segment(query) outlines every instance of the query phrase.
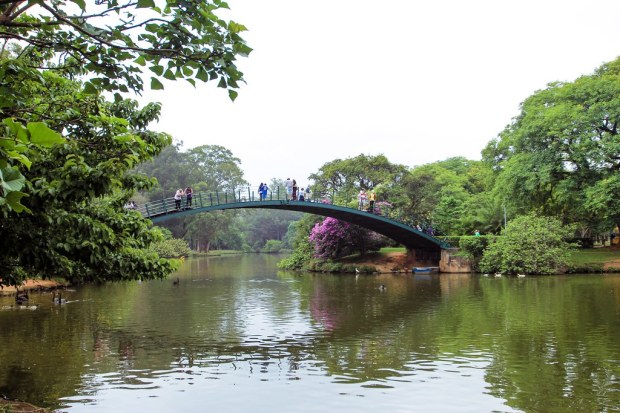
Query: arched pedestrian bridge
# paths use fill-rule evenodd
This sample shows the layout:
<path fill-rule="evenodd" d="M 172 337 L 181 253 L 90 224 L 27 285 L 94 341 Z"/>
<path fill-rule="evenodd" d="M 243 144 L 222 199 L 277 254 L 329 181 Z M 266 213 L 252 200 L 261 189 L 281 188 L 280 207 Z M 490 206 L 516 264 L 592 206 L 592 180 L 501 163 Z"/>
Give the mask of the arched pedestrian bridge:
<path fill-rule="evenodd" d="M 267 209 L 295 211 L 331 217 L 363 227 L 376 232 L 394 240 L 409 249 L 435 251 L 450 247 L 447 243 L 432 235 L 419 230 L 397 219 L 380 214 L 377 207 L 373 213 L 365 209 L 352 208 L 347 206 L 334 205 L 331 200 L 321 199 L 314 199 L 302 201 L 296 200 L 288 200 L 285 192 L 282 187 L 269 192 L 265 199 L 261 199 L 250 188 L 228 192 L 195 192 L 190 205 L 184 196 L 178 209 L 173 197 L 150 202 L 137 207 L 138 211 L 155 223 L 162 222 L 174 218 L 182 217 L 212 211 L 234 209 Z"/>

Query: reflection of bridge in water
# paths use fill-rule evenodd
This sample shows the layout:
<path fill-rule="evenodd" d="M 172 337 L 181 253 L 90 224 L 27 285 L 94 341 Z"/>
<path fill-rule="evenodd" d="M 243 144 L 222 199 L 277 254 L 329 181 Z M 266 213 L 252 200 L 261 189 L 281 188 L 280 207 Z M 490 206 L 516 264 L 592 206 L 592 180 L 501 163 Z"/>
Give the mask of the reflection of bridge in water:
<path fill-rule="evenodd" d="M 447 243 L 432 235 L 424 232 L 410 225 L 395 217 L 393 211 L 385 211 L 353 208 L 345 205 L 337 205 L 333 203 L 334 197 L 327 199 L 313 199 L 302 201 L 288 199 L 283 187 L 269 192 L 265 198 L 261 200 L 260 196 L 249 188 L 226 192 L 200 192 L 194 193 L 190 204 L 186 198 L 182 199 L 180 208 L 176 207 L 175 198 L 167 198 L 151 202 L 138 206 L 137 210 L 154 223 L 163 222 L 167 220 L 212 211 L 234 209 L 267 209 L 295 211 L 335 218 L 374 231 L 398 242 L 410 250 L 427 251 L 437 254 L 442 248 L 450 247 Z"/>

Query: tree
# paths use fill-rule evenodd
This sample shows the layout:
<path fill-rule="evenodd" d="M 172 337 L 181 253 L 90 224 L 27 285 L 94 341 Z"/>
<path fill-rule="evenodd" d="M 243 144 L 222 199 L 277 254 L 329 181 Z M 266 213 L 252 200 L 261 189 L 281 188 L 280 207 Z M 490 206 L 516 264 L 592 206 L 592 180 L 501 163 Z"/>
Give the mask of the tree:
<path fill-rule="evenodd" d="M 200 176 L 195 165 L 190 164 L 190 161 L 186 153 L 181 151 L 180 147 L 182 143 L 178 142 L 164 148 L 159 155 L 152 160 L 139 165 L 133 171 L 156 179 L 158 183 L 145 194 L 149 200 L 159 199 L 171 197 L 178 188 L 185 188 L 189 186 L 193 186 L 200 181 Z"/>
<path fill-rule="evenodd" d="M 470 207 L 476 204 L 476 199 L 480 200 L 482 194 L 492 187 L 492 177 L 491 170 L 479 161 L 473 161 L 460 157 L 456 157 L 413 168 L 403 181 L 403 187 L 402 196 L 396 200 L 396 206 L 404 211 L 409 216 L 413 217 L 417 224 L 429 224 L 445 233 L 454 234 L 470 233 L 480 226 L 479 220 L 471 215 L 476 215 L 478 210 Z"/>
<path fill-rule="evenodd" d="M 229 8 L 222 0 L 202 1 L 171 0 L 164 3 L 154 0 L 141 0 L 123 3 L 117 0 L 87 2 L 83 0 L 44 2 L 17 0 L 7 0 L 0 4 L 0 38 L 7 44 L 23 45 L 19 56 L 34 56 L 41 55 L 54 59 L 55 63 L 38 66 L 88 78 L 85 88 L 85 92 L 94 93 L 104 90 L 115 92 L 141 92 L 143 88 L 143 68 L 148 68 L 151 73 L 150 86 L 154 89 L 163 89 L 162 79 L 184 79 L 193 84 L 195 80 L 219 82 L 218 86 L 228 89 L 232 100 L 237 96 L 236 88 L 243 77 L 235 64 L 236 56 L 247 56 L 251 51 L 239 34 L 247 29 L 242 25 L 216 17 L 219 10 Z M 122 99 L 117 93 L 116 100 Z"/>
<path fill-rule="evenodd" d="M 123 3 L 113 0 L 88 4 L 82 0 L 46 2 L 9 1 L 0 3 L 0 39 L 4 40 L 0 54 L 0 122 L 0 212 L 4 219 L 0 221 L 0 272 L 3 284 L 17 284 L 26 276 L 64 276 L 75 281 L 151 278 L 164 278 L 173 268 L 172 264 L 146 249 L 161 237 L 160 231 L 149 229 L 149 223 L 136 213 L 123 210 L 122 205 L 135 191 L 151 187 L 153 181 L 127 172 L 138 164 L 150 159 L 172 142 L 169 136 L 149 131 L 146 126 L 159 117 L 160 105 L 151 104 L 139 109 L 136 102 L 124 99 L 122 93 L 143 91 L 143 67 L 152 71 L 150 86 L 154 89 L 164 88 L 161 80 L 218 81 L 218 86 L 228 89 L 230 98 L 234 100 L 243 74 L 235 67 L 235 58 L 251 52 L 238 34 L 246 29 L 241 25 L 219 19 L 215 12 L 228 6 L 220 0 L 193 2 L 172 0 L 159 7 L 151 0 Z M 114 103 L 100 96 L 102 92 L 114 92 Z"/>
<path fill-rule="evenodd" d="M 522 273 L 527 274 L 555 274 L 567 268 L 571 246 L 567 240 L 573 236 L 574 231 L 572 227 L 563 226 L 558 218 L 539 216 L 532 214 L 520 216 L 510 221 L 502 232 L 502 236 L 496 238 L 484 252 L 480 265 L 481 272 L 496 272 L 512 274 Z"/>
<path fill-rule="evenodd" d="M 387 194 L 392 186 L 398 186 L 407 170 L 405 166 L 390 163 L 384 155 L 374 156 L 361 154 L 355 157 L 343 160 L 339 159 L 324 164 L 317 173 L 311 174 L 309 178 L 315 182 L 313 189 L 315 195 L 320 194 L 328 196 L 334 193 L 338 193 L 342 196 L 353 199 L 360 190 L 369 191 L 383 184 L 383 193 Z"/>
<path fill-rule="evenodd" d="M 314 246 L 314 255 L 318 258 L 339 258 L 357 252 L 363 256 L 368 250 L 378 250 L 383 240 L 378 234 L 360 227 L 331 217 L 327 217 L 321 222 L 315 224 L 309 236 L 309 240 Z"/>
<path fill-rule="evenodd" d="M 620 225 L 620 212 L 603 199 L 613 199 L 617 194 L 613 180 L 620 169 L 620 138 L 618 134 L 618 123 L 620 119 L 620 58 L 600 67 L 591 75 L 583 76 L 572 82 L 554 82 L 526 99 L 521 106 L 521 112 L 503 132 L 484 149 L 483 156 L 498 173 L 496 189 L 498 196 L 504 196 L 510 208 L 516 213 L 525 213 L 536 208 L 546 214 L 561 216 L 564 222 L 578 223 L 594 229 L 603 219 Z"/>
<path fill-rule="evenodd" d="M 2 91 L 0 106 L 0 120 L 9 119 L 23 124 L 26 128 L 4 124 L 0 139 L 0 213 L 25 211 L 20 201 L 26 195 L 23 169 L 29 168 L 32 162 L 25 154 L 27 146 L 48 146 L 58 142 L 57 138 L 51 141 L 51 133 L 40 133 L 40 128 L 27 126 L 28 119 L 39 117 L 46 123 L 78 117 L 89 111 L 79 104 L 97 105 L 98 94 L 105 91 L 113 92 L 115 101 L 122 102 L 122 93 L 133 91 L 139 94 L 143 89 L 143 69 L 148 68 L 151 73 L 150 88 L 163 89 L 162 79 L 184 79 L 193 84 L 197 81 L 218 81 L 218 86 L 228 89 L 230 98 L 235 99 L 239 83 L 243 80 L 242 73 L 235 67 L 236 56 L 246 56 L 251 50 L 239 36 L 246 28 L 234 22 L 227 22 L 217 17 L 217 11 L 229 7 L 221 0 L 193 2 L 172 0 L 159 7 L 151 0 L 121 3 L 117 0 L 87 2 L 80 0 L 45 2 L 9 0 L 0 3 L 0 39 L 4 41 L 0 50 L 0 87 Z M 47 94 L 50 88 L 42 74 L 43 70 L 56 72 L 62 77 L 86 80 L 80 89 L 91 96 L 90 100 L 82 97 L 79 103 L 68 94 L 61 96 Z M 42 102 L 33 107 L 23 92 L 37 87 L 41 90 Z M 64 110 L 45 111 L 45 102 L 61 103 Z M 65 130 L 70 134 L 80 131 Z"/>
<path fill-rule="evenodd" d="M 226 211 L 215 211 L 207 214 L 199 214 L 187 219 L 187 224 L 185 237 L 190 238 L 197 247 L 198 251 L 208 252 L 211 248 L 212 244 L 220 242 L 224 240 L 227 233 L 231 232 L 239 234 L 240 232 L 234 228 L 233 223 L 234 215 Z M 241 241 L 232 247 L 241 248 Z"/>
<path fill-rule="evenodd" d="M 191 167 L 196 167 L 196 171 L 203 182 L 207 183 L 206 187 L 211 191 L 231 191 L 241 186 L 247 186 L 248 184 L 243 177 L 243 172 L 240 167 L 241 160 L 234 156 L 230 150 L 224 147 L 217 145 L 203 145 L 189 150 L 188 156 Z"/>
<path fill-rule="evenodd" d="M 68 138 L 51 146 L 28 145 L 21 153 L 31 161 L 29 169 L 23 169 L 26 196 L 22 200 L 26 213 L 5 210 L 6 218 L 0 221 L 0 272 L 3 284 L 18 284 L 27 276 L 53 277 L 62 276 L 74 282 L 100 280 L 164 278 L 175 266 L 146 249 L 161 237 L 161 232 L 149 228 L 150 224 L 137 212 L 124 210 L 123 206 L 133 192 L 151 186 L 153 182 L 141 176 L 126 173 L 137 164 L 149 158 L 171 142 L 166 134 L 150 132 L 144 126 L 159 115 L 158 106 L 148 105 L 141 109 L 132 101 L 107 102 L 101 98 L 95 99 L 81 91 L 81 85 L 50 72 L 40 74 L 48 90 L 49 101 L 40 99 L 41 91 L 39 87 L 22 88 L 23 100 L 33 108 L 26 127 L 5 119 L 5 123 L 18 135 L 25 129 L 32 129 L 44 119 L 50 127 L 38 126 L 49 133 L 54 130 L 68 131 Z M 65 98 L 80 109 L 76 112 L 66 111 Z"/>
<path fill-rule="evenodd" d="M 248 244 L 256 250 L 261 248 L 270 240 L 274 240 L 283 241 L 289 227 L 290 223 L 301 219 L 302 213 L 291 211 L 265 210 L 256 210 L 254 211 L 246 211 L 241 217 L 243 222 L 241 226 L 244 229 L 245 239 Z"/>

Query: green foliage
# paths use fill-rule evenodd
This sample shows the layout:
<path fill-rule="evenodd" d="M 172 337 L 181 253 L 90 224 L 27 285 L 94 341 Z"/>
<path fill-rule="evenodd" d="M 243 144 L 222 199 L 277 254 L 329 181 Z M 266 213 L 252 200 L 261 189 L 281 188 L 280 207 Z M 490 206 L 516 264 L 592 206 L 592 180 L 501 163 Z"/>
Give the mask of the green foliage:
<path fill-rule="evenodd" d="M 490 242 L 484 253 L 479 265 L 482 272 L 496 272 L 512 274 L 522 273 L 527 274 L 552 274 L 564 271 L 568 266 L 572 245 L 565 241 L 573 236 L 573 228 L 565 226 L 556 218 L 540 216 L 530 214 L 517 217 L 509 222 L 501 237 L 497 237 L 494 242 Z M 479 246 L 471 244 L 472 249 L 477 250 Z"/>
<path fill-rule="evenodd" d="M 479 270 L 479 263 L 483 256 L 484 252 L 487 248 L 489 244 L 495 242 L 497 236 L 464 236 L 459 239 L 458 245 L 462 254 L 469 259 L 472 264 L 472 269 L 476 271 Z"/>
<path fill-rule="evenodd" d="M 305 268 L 309 265 L 312 260 L 314 249 L 313 245 L 309 241 L 307 235 L 304 241 L 297 242 L 292 254 L 278 262 L 278 268 L 282 269 L 291 270 L 300 270 Z"/>
<path fill-rule="evenodd" d="M 291 247 L 287 242 L 286 234 L 291 223 L 299 220 L 303 215 L 302 213 L 291 211 L 265 210 L 252 210 L 244 211 L 239 214 L 240 223 L 240 227 L 244 234 L 244 238 L 248 244 L 262 246 L 269 240 L 276 240 L 283 241 L 287 248 Z"/>
<path fill-rule="evenodd" d="M 371 274 L 377 272 L 376 268 L 371 265 L 363 265 L 347 264 L 340 262 L 331 260 L 313 259 L 303 269 L 315 272 L 341 273 L 350 274 L 360 273 L 367 274 Z"/>
<path fill-rule="evenodd" d="M 191 251 L 187 244 L 185 240 L 174 238 L 170 238 L 155 243 L 150 246 L 149 250 L 154 252 L 161 257 L 166 258 L 177 258 L 186 257 L 190 255 Z"/>
<path fill-rule="evenodd" d="M 527 213 L 532 210 L 540 210 L 543 214 L 559 216 L 564 222 L 578 223 L 583 236 L 600 231 L 608 232 L 610 227 L 620 223 L 620 209 L 617 205 L 618 173 L 620 167 L 618 129 L 620 118 L 620 58 L 601 67 L 593 74 L 581 77 L 573 82 L 557 82 L 549 84 L 546 89 L 538 91 L 524 101 L 521 106 L 521 112 L 501 134 L 499 139 L 490 142 L 483 152 L 484 158 L 498 173 L 494 194 L 505 203 L 509 216 Z"/>
<path fill-rule="evenodd" d="M 150 0 L 122 3 L 117 1 L 89 2 L 81 0 L 54 2 L 33 2 L 24 7 L 15 7 L 12 2 L 3 9 L 0 25 L 3 40 L 15 45 L 22 57 L 31 59 L 43 57 L 54 58 L 54 70 L 73 77 L 84 76 L 88 79 L 84 91 L 93 94 L 102 91 L 116 92 L 115 99 L 120 100 L 120 94 L 130 91 L 141 92 L 145 81 L 150 81 L 151 89 L 163 89 L 162 79 L 170 80 L 183 79 L 195 85 L 196 80 L 217 82 L 218 86 L 227 89 L 232 100 L 236 97 L 236 90 L 244 78 L 235 65 L 237 56 L 246 56 L 252 51 L 240 36 L 246 29 L 243 25 L 219 18 L 216 13 L 229 7 L 223 1 L 167 2 L 162 9 Z"/>
<path fill-rule="evenodd" d="M 476 229 L 491 230 L 486 226 L 489 218 L 485 213 L 494 204 L 482 199 L 482 195 L 492 186 L 492 172 L 483 162 L 467 160 L 461 157 L 457 157 L 413 168 L 403 181 L 402 186 L 404 190 L 400 198 L 396 198 L 395 206 L 401 209 L 408 215 L 413 218 L 415 224 L 430 225 L 440 230 L 443 234 L 456 235 L 471 233 Z M 489 215 L 498 215 L 494 211 Z"/>
<path fill-rule="evenodd" d="M 262 247 L 261 252 L 268 253 L 275 253 L 279 252 L 284 248 L 284 244 L 282 241 L 276 240 L 268 240 L 265 244 L 263 248 Z"/>
<path fill-rule="evenodd" d="M 148 159 L 170 143 L 168 135 L 147 131 L 144 126 L 159 115 L 159 106 L 148 106 L 140 110 L 133 101 L 111 103 L 80 92 L 79 84 L 48 72 L 28 78 L 22 73 L 24 87 L 20 91 L 21 98 L 29 109 L 20 113 L 24 122 L 19 125 L 7 118 L 3 120 L 15 137 L 31 132 L 30 143 L 20 149 L 20 155 L 29 160 L 14 165 L 24 177 L 22 191 L 29 195 L 20 199 L 25 212 L 2 206 L 5 218 L 0 221 L 0 272 L 3 284 L 19 284 L 25 276 L 46 278 L 60 276 L 75 281 L 163 278 L 173 270 L 173 264 L 148 251 L 147 247 L 161 237 L 137 212 L 124 210 L 123 205 L 135 190 L 149 187 L 151 182 L 143 177 L 126 173 L 138 163 Z M 45 79 L 47 101 L 40 99 L 43 86 L 36 82 Z M 61 129 L 67 133 L 66 139 L 59 139 Z M 67 112 L 67 104 L 75 110 Z M 47 126 L 40 122 L 47 118 Z M 1 161 L 6 165 L 11 159 Z M 126 118 L 116 116 L 122 113 Z"/>
<path fill-rule="evenodd" d="M 390 163 L 384 155 L 373 156 L 361 154 L 355 157 L 343 160 L 337 159 L 324 164 L 317 173 L 313 174 L 308 178 L 315 182 L 313 189 L 316 195 L 327 196 L 336 192 L 342 194 L 342 203 L 348 201 L 356 201 L 357 193 L 361 190 L 370 191 L 382 185 L 382 194 L 384 200 L 392 187 L 397 187 L 406 173 L 406 166 Z"/>
<path fill-rule="evenodd" d="M 26 179 L 20 169 L 31 167 L 32 163 L 27 155 L 37 148 L 47 148 L 65 141 L 60 134 L 50 129 L 43 122 L 30 122 L 25 125 L 11 118 L 4 118 L 0 136 L 0 214 L 6 217 L 9 212 L 14 211 L 18 213 L 23 211 L 30 212 L 21 202 L 22 198 L 28 195 L 23 191 L 26 185 Z"/>

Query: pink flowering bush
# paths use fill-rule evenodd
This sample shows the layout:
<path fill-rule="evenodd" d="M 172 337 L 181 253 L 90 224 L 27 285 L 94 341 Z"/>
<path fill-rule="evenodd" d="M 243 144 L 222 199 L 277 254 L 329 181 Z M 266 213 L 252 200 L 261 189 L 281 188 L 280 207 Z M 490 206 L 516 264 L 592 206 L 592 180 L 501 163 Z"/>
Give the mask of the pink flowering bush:
<path fill-rule="evenodd" d="M 331 217 L 327 217 L 321 222 L 314 225 L 310 234 L 309 239 L 310 243 L 314 246 L 314 257 L 324 259 L 337 258 L 357 252 L 363 255 L 370 250 L 378 250 L 381 246 L 385 244 L 385 238 L 380 235 L 357 226 Z"/>
<path fill-rule="evenodd" d="M 374 203 L 374 213 L 385 216 L 388 216 L 390 211 L 392 210 L 393 206 L 391 203 L 384 201 L 379 201 Z"/>

